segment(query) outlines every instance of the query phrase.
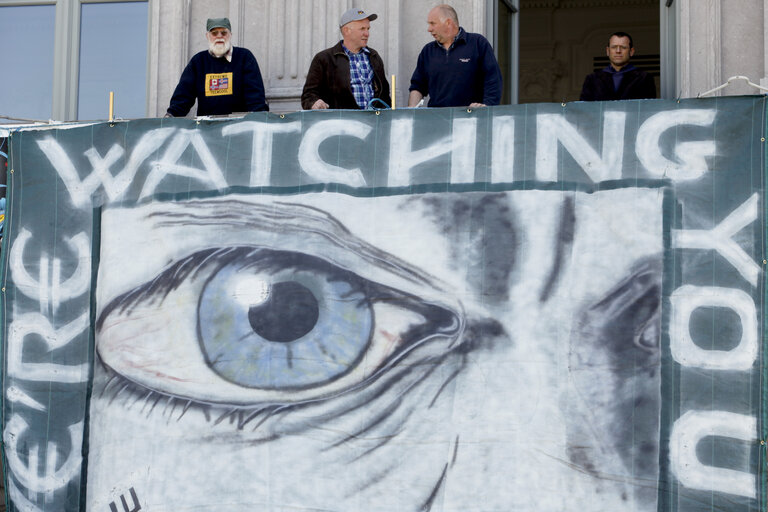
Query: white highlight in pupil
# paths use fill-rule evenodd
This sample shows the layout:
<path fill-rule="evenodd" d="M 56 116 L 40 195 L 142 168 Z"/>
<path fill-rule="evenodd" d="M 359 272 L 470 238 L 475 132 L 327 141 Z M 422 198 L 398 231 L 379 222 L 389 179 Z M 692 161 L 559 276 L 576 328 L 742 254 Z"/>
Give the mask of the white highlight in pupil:
<path fill-rule="evenodd" d="M 270 293 L 270 283 L 261 278 L 254 276 L 248 277 L 238 277 L 232 285 L 233 291 L 232 295 L 235 300 L 247 307 L 252 307 L 264 303 L 269 299 Z"/>

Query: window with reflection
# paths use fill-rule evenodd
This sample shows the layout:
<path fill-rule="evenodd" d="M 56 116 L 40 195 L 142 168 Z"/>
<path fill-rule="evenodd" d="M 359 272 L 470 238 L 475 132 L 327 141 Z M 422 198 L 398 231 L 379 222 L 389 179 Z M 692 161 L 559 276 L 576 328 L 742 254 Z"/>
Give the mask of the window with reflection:
<path fill-rule="evenodd" d="M 109 91 L 116 92 L 115 116 L 126 118 L 145 117 L 146 111 L 148 0 L 101 1 L 83 0 L 52 0 L 22 3 L 15 0 L 0 0 L 0 42 L 4 51 L 0 54 L 0 64 L 4 77 L 0 89 L 0 123 L 19 121 L 46 121 L 50 119 L 61 121 L 107 119 L 109 111 Z"/>
<path fill-rule="evenodd" d="M 146 69 L 148 4 L 144 2 L 122 2 L 85 4 L 81 5 L 78 120 L 103 119 L 107 116 L 109 91 L 115 92 L 115 115 L 124 118 L 135 118 L 144 117 L 146 108 Z"/>
<path fill-rule="evenodd" d="M 54 43 L 55 5 L 33 5 L 31 6 L 0 6 L 0 48 L 0 65 L 4 78 L 0 83 L 0 124 L 9 121 L 4 116 L 16 118 L 26 118 L 46 120 L 51 117 L 52 101 L 52 82 L 54 55 Z"/>

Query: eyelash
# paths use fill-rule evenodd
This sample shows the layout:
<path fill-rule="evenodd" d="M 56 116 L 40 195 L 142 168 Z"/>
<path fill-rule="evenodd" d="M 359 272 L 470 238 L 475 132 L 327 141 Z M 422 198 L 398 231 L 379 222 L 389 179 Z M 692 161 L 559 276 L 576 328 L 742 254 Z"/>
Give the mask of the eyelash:
<path fill-rule="evenodd" d="M 191 276 L 196 277 L 203 268 L 212 263 L 217 264 L 217 270 L 225 266 L 236 258 L 235 247 L 202 250 L 180 260 L 164 271 L 158 274 L 156 278 L 118 297 L 109 303 L 97 318 L 96 329 L 100 330 L 105 319 L 113 311 L 117 310 L 121 313 L 130 313 L 133 305 L 143 301 L 152 301 L 162 294 L 160 302 L 172 291 L 184 280 Z M 161 278 L 167 278 L 172 271 L 174 272 L 170 276 L 172 282 L 166 282 Z M 183 268 L 189 264 L 192 265 L 187 269 Z M 183 275 L 177 274 L 183 270 Z"/>
<path fill-rule="evenodd" d="M 265 422 L 271 418 L 277 413 L 299 406 L 292 404 L 279 404 L 248 407 L 222 406 L 174 396 L 148 389 L 142 385 L 133 382 L 100 362 L 100 368 L 106 373 L 106 382 L 101 390 L 99 396 L 110 404 L 118 400 L 121 395 L 126 395 L 123 404 L 125 410 L 130 411 L 141 402 L 141 414 L 146 410 L 146 419 L 156 413 L 166 418 L 168 424 L 172 421 L 180 422 L 190 411 L 196 411 L 200 413 L 208 424 L 213 427 L 225 422 L 229 418 L 229 424 L 237 424 L 237 430 L 242 432 L 249 423 L 254 423 L 251 431 L 255 431 Z M 174 419 L 178 407 L 182 407 L 180 414 Z M 158 410 L 158 406 L 163 399 L 167 402 Z"/>
<path fill-rule="evenodd" d="M 212 429 L 228 421 L 230 425 L 234 425 L 237 431 L 243 431 L 251 423 L 250 432 L 256 432 L 266 423 L 271 420 L 279 420 L 282 414 L 304 407 L 313 405 L 314 402 L 294 404 L 279 404 L 251 407 L 222 406 L 169 395 L 153 390 L 149 390 L 143 386 L 133 382 L 101 363 L 100 367 L 105 373 L 106 382 L 103 386 L 99 395 L 101 399 L 107 400 L 110 405 L 124 395 L 123 407 L 128 412 L 141 402 L 141 414 L 147 409 L 146 419 L 157 413 L 166 418 L 166 425 L 172 421 L 179 422 L 191 411 L 198 411 Z M 378 414 L 366 418 L 355 433 L 346 437 L 352 437 L 361 435 L 378 426 L 401 405 L 402 396 L 432 376 L 439 367 L 444 367 L 446 360 L 450 357 L 456 357 L 456 367 L 443 381 L 430 398 L 424 402 L 431 408 L 447 386 L 459 373 L 466 362 L 463 351 L 454 346 L 454 350 L 447 352 L 431 362 L 427 371 L 410 381 L 401 382 L 399 376 L 393 376 L 394 381 L 404 386 L 389 403 L 382 407 Z M 361 408 L 368 402 L 361 400 L 351 406 L 344 407 L 335 415 L 341 415 Z M 274 439 L 278 434 L 268 434 L 262 441 Z M 382 395 L 379 391 L 371 390 L 372 395 L 376 397 Z M 174 415 L 179 407 L 182 407 L 180 414 L 174 419 Z M 160 410 L 158 406 L 162 400 L 167 400 Z M 330 414 L 324 419 L 329 420 L 336 416 Z"/>
<path fill-rule="evenodd" d="M 425 323 L 412 325 L 400 333 L 402 344 L 389 354 L 379 369 L 361 381 L 331 394 L 293 403 L 275 402 L 263 402 L 258 404 L 214 403 L 178 395 L 137 382 L 119 372 L 104 361 L 97 350 L 97 356 L 107 375 L 100 395 L 111 403 L 125 394 L 124 407 L 131 410 L 140 404 L 142 414 L 146 410 L 147 417 L 158 413 L 171 422 L 181 406 L 181 410 L 175 420 L 180 421 L 190 410 L 198 411 L 208 424 L 214 427 L 227 421 L 241 431 L 251 424 L 254 431 L 264 423 L 285 411 L 356 394 L 382 380 L 382 375 L 397 373 L 392 368 L 411 348 L 435 337 L 449 339 L 447 353 L 455 348 L 455 341 L 464 327 L 463 315 L 440 304 L 434 304 L 376 283 L 317 258 L 310 261 L 323 262 L 307 267 L 307 259 L 300 259 L 301 253 L 283 252 L 251 246 L 233 247 L 205 249 L 183 258 L 165 269 L 150 281 L 113 299 L 100 314 L 96 326 L 98 332 L 112 312 L 129 315 L 139 305 L 155 305 L 161 302 L 186 279 L 203 277 L 201 283 L 212 279 L 220 271 L 230 265 L 236 265 L 238 269 L 253 269 L 257 271 L 304 271 L 321 273 L 329 281 L 342 281 L 351 287 L 350 295 L 359 292 L 366 298 L 361 303 L 380 303 L 404 308 L 424 317 Z M 350 405 L 349 400 L 342 400 L 341 405 L 331 407 L 344 413 L 360 405 L 353 396 Z M 301 260 L 292 261 L 291 253 Z M 419 381 L 424 377 L 413 376 Z"/>
<path fill-rule="evenodd" d="M 241 259 L 250 259 L 264 249 L 253 247 L 230 247 L 201 250 L 175 263 L 151 281 L 116 298 L 101 313 L 97 321 L 96 328 L 100 330 L 104 320 L 110 313 L 119 307 L 119 313 L 130 313 L 132 305 L 143 301 L 155 299 L 162 294 L 160 302 L 172 291 L 177 287 L 173 284 L 178 284 L 188 277 L 195 277 L 210 264 L 214 268 L 210 270 L 213 274 L 230 264 Z M 297 270 L 297 265 L 287 265 L 283 262 L 269 261 L 270 265 L 264 265 L 260 266 L 255 263 L 241 265 L 241 269 L 255 268 L 259 270 Z M 336 278 L 328 281 L 341 281 L 353 283 L 352 292 L 363 291 L 362 279 L 343 279 L 342 275 L 351 277 L 352 272 L 344 271 L 331 272 L 326 267 L 325 271 L 331 275 L 336 274 Z M 173 270 L 170 284 L 158 279 L 166 277 Z M 190 268 L 184 269 L 188 264 Z M 177 274 L 183 270 L 183 274 Z"/>

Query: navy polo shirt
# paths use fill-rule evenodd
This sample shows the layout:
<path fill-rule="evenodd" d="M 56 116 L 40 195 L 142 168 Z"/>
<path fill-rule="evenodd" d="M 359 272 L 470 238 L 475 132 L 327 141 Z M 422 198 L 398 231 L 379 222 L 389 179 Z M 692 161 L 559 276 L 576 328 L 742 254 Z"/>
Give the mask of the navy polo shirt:
<path fill-rule="evenodd" d="M 481 34 L 467 33 L 462 27 L 448 51 L 436 41 L 431 42 L 424 46 L 419 56 L 416 68 L 412 76 L 410 90 L 417 90 L 424 95 L 429 95 L 429 107 L 467 106 L 471 103 L 482 103 L 488 105 L 497 105 L 501 102 L 502 88 L 502 80 L 501 73 L 490 43 Z"/>

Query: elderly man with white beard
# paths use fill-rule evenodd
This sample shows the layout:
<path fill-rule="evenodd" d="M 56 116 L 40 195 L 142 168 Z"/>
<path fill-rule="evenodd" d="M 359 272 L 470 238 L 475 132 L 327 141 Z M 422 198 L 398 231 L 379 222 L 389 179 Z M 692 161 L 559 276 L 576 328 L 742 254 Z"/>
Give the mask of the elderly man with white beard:
<path fill-rule="evenodd" d="M 231 25 L 228 18 L 212 18 L 207 20 L 206 34 L 209 44 L 209 48 L 194 55 L 183 72 L 170 101 L 166 117 L 185 117 L 197 99 L 197 116 L 216 115 L 225 115 L 238 112 L 269 111 L 265 98 L 265 91 L 259 67 L 255 57 L 248 49 L 231 46 Z"/>

